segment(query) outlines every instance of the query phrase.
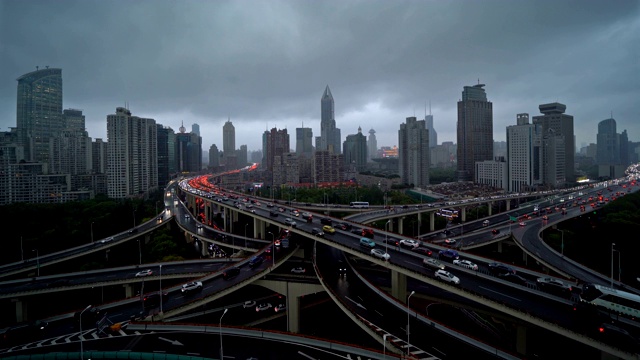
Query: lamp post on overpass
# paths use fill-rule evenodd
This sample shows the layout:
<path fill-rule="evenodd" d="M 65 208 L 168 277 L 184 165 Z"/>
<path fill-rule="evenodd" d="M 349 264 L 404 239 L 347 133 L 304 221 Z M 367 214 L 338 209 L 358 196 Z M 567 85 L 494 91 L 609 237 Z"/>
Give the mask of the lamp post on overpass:
<path fill-rule="evenodd" d="M 383 358 L 386 359 L 386 338 L 389 336 L 391 336 L 391 334 L 384 334 L 383 337 Z"/>
<path fill-rule="evenodd" d="M 223 351 L 222 336 L 221 327 L 221 323 L 223 316 L 227 313 L 228 309 L 229 308 L 225 308 L 223 313 L 220 318 L 219 325 L 220 343 L 220 359 L 222 360 L 224 356 L 223 355 Z"/>
<path fill-rule="evenodd" d="M 82 324 L 82 314 L 87 310 L 92 307 L 92 305 L 88 305 L 85 309 L 80 312 L 79 318 L 80 338 L 80 350 L 81 360 L 83 360 L 84 359 L 83 354 L 83 343 Z"/>
<path fill-rule="evenodd" d="M 245 248 L 247 248 L 247 229 L 248 223 L 246 223 L 245 226 Z"/>
<path fill-rule="evenodd" d="M 272 263 L 274 267 L 275 265 L 275 237 L 273 233 L 272 232 L 268 232 L 272 237 Z"/>
<path fill-rule="evenodd" d="M 615 250 L 614 248 L 615 244 L 616 243 L 612 243 L 611 246 L 611 278 L 610 287 L 613 288 L 613 254 Z"/>
<path fill-rule="evenodd" d="M 414 296 L 415 291 L 412 291 L 407 298 L 407 354 L 409 354 L 410 342 L 410 298 L 413 294 Z"/>
<path fill-rule="evenodd" d="M 564 230 L 559 229 L 557 230 L 561 232 L 561 254 L 563 257 L 564 253 L 564 231 L 566 230 Z"/>

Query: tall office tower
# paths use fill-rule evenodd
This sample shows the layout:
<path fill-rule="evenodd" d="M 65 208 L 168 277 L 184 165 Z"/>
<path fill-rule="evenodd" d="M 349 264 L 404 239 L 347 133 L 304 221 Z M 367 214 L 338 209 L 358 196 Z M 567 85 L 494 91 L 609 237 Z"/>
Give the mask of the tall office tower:
<path fill-rule="evenodd" d="M 517 125 L 508 126 L 506 130 L 507 146 L 507 155 L 508 183 L 507 190 L 511 192 L 522 192 L 534 190 L 535 186 L 541 184 L 541 176 L 543 169 L 543 164 L 541 160 L 542 153 L 541 146 L 542 135 L 540 126 L 529 123 L 529 114 L 525 113 L 517 114 Z"/>
<path fill-rule="evenodd" d="M 317 150 L 328 150 L 340 155 L 341 136 L 340 133 L 340 129 L 336 128 L 334 99 L 327 84 L 324 94 L 321 99 L 321 127 L 320 144 L 316 143 Z"/>
<path fill-rule="evenodd" d="M 281 156 L 286 153 L 290 153 L 290 138 L 287 129 L 276 130 L 278 129 L 272 127 L 271 131 L 265 132 L 265 149 L 266 151 L 264 155 L 267 170 L 273 171 L 274 160 L 276 156 Z"/>
<path fill-rule="evenodd" d="M 433 115 L 429 114 L 430 115 L 425 115 L 425 119 L 426 127 L 429 132 L 429 145 L 432 149 L 433 148 L 437 146 L 437 133 L 433 125 Z"/>
<path fill-rule="evenodd" d="M 367 143 L 367 162 L 371 162 L 373 158 L 377 158 L 377 140 L 375 134 L 376 133 L 374 129 L 373 128 L 369 130 L 369 137 Z"/>
<path fill-rule="evenodd" d="M 187 133 L 185 128 L 182 125 L 179 129 L 180 132 L 176 134 L 176 163 L 178 168 L 178 172 L 183 173 L 196 173 L 202 170 L 202 140 L 200 136 L 193 132 Z"/>
<path fill-rule="evenodd" d="M 176 162 L 170 157 L 175 156 L 175 134 L 171 127 L 166 127 L 161 124 L 157 124 L 157 142 L 158 174 L 158 187 L 163 188 L 167 185 L 175 171 L 176 170 L 171 169 L 171 164 Z"/>
<path fill-rule="evenodd" d="M 49 163 L 49 139 L 53 136 L 58 136 L 63 128 L 62 114 L 63 96 L 61 68 L 48 68 L 28 73 L 18 78 L 17 97 L 17 128 L 19 139 L 19 144 L 23 146 L 27 161 Z"/>
<path fill-rule="evenodd" d="M 617 133 L 617 127 L 616 122 L 613 118 L 609 118 L 598 123 L 596 164 L 598 165 L 598 175 L 601 177 L 618 178 L 624 176 L 624 171 L 628 165 L 625 161 L 628 157 L 627 151 L 628 145 L 628 141 L 626 131 L 622 134 Z"/>
<path fill-rule="evenodd" d="M 248 162 L 248 150 L 247 145 L 241 145 L 237 151 L 236 149 L 236 155 L 238 160 L 238 164 L 240 168 L 247 166 Z"/>
<path fill-rule="evenodd" d="M 92 155 L 91 172 L 95 174 L 102 174 L 106 173 L 107 163 L 107 143 L 100 138 L 96 138 L 92 143 Z"/>
<path fill-rule="evenodd" d="M 74 130 L 85 131 L 85 117 L 82 112 L 82 110 L 74 109 L 64 109 L 63 112 L 63 129 L 68 130 Z"/>
<path fill-rule="evenodd" d="M 362 133 L 361 127 L 359 127 L 357 134 L 348 135 L 343 145 L 343 153 L 345 165 L 349 168 L 353 167 L 353 170 L 358 171 L 364 171 L 367 160 L 367 139 Z"/>
<path fill-rule="evenodd" d="M 314 157 L 314 173 L 315 183 L 338 182 L 344 181 L 344 158 L 342 154 L 336 154 L 327 150 L 321 151 L 316 150 Z"/>
<path fill-rule="evenodd" d="M 547 164 L 546 169 L 545 184 L 557 187 L 563 186 L 568 182 L 575 182 L 574 162 L 575 146 L 573 116 L 565 114 L 566 105 L 557 102 L 539 105 L 539 110 L 543 115 L 533 116 L 533 124 L 538 124 L 542 126 L 543 142 L 546 138 L 554 143 L 547 144 L 543 143 L 545 157 L 542 161 Z M 563 142 L 563 148 L 560 152 L 555 154 L 550 151 L 560 145 L 559 141 Z M 562 167 L 562 175 L 559 168 L 551 168 L 548 166 L 555 166 Z"/>
<path fill-rule="evenodd" d="M 458 181 L 473 181 L 475 177 L 475 162 L 489 160 L 493 160 L 493 128 L 492 103 L 488 101 L 484 88 L 485 84 L 478 84 L 473 86 L 465 86 L 462 95 L 462 100 L 458 102 L 457 141 L 457 169 Z"/>
<path fill-rule="evenodd" d="M 313 133 L 311 128 L 304 128 L 304 126 L 300 128 L 296 128 L 296 152 L 299 158 L 304 157 L 311 158 L 313 154 Z"/>
<path fill-rule="evenodd" d="M 214 169 L 218 168 L 220 165 L 220 156 L 219 151 L 216 145 L 213 143 L 210 147 L 209 152 L 209 167 L 213 168 Z"/>
<path fill-rule="evenodd" d="M 18 144 L 18 134 L 15 128 L 11 128 L 11 131 L 7 132 L 0 132 L 0 189 L 4 189 L 0 193 L 0 205 L 5 205 L 11 203 L 10 191 L 9 191 L 12 180 L 9 176 L 9 167 L 14 164 L 18 163 L 24 159 L 24 150 L 22 146 Z"/>
<path fill-rule="evenodd" d="M 406 117 L 406 123 L 401 124 L 398 132 L 399 142 L 398 150 L 399 160 L 399 173 L 403 184 L 412 184 L 417 187 L 424 188 L 429 185 L 430 152 L 429 143 L 429 134 L 424 120 L 417 121 L 415 117 Z"/>
<path fill-rule="evenodd" d="M 200 128 L 199 124 L 195 123 L 193 124 L 192 125 L 192 131 L 190 132 L 197 134 L 199 137 L 200 135 Z"/>
<path fill-rule="evenodd" d="M 236 149 L 235 144 L 235 128 L 229 119 L 223 126 L 223 152 L 225 157 L 234 153 Z"/>
<path fill-rule="evenodd" d="M 107 135 L 108 139 L 107 154 L 107 161 L 108 197 L 116 199 L 120 199 L 140 195 L 158 187 L 157 129 L 155 120 L 133 116 L 129 110 L 119 106 L 115 113 L 107 116 Z"/>

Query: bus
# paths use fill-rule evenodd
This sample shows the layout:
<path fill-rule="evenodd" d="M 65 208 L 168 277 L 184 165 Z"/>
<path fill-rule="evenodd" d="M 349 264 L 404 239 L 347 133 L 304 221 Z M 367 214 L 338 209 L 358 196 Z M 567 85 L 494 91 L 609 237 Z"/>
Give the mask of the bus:
<path fill-rule="evenodd" d="M 354 202 L 350 202 L 350 207 L 353 208 L 369 208 L 369 204 L 368 202 L 356 201 Z"/>
<path fill-rule="evenodd" d="M 445 217 L 449 219 L 456 218 L 458 217 L 458 211 L 456 210 L 440 209 L 437 211 L 437 215 Z"/>

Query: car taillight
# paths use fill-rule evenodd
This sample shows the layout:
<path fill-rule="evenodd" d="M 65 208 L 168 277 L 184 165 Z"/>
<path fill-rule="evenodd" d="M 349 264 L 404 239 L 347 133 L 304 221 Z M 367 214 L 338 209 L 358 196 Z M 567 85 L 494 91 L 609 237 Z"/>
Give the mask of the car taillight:
<path fill-rule="evenodd" d="M 602 333 L 606 330 L 602 327 L 600 327 L 599 330 L 600 333 Z"/>

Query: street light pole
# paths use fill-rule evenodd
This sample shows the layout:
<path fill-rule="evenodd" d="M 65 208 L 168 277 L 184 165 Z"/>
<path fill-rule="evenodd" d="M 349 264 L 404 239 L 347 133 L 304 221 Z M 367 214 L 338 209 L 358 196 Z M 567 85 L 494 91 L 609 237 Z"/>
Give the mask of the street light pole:
<path fill-rule="evenodd" d="M 384 334 L 383 337 L 383 358 L 386 359 L 386 338 L 389 336 L 391 336 L 391 334 Z"/>
<path fill-rule="evenodd" d="M 407 300 L 407 354 L 409 354 L 410 342 L 410 298 L 413 294 L 414 296 L 415 291 L 412 291 L 408 297 Z"/>
<path fill-rule="evenodd" d="M 141 250 L 140 239 L 137 239 L 138 243 L 139 251 L 139 263 L 141 266 Z"/>
<path fill-rule="evenodd" d="M 275 266 L 275 237 L 273 233 L 272 232 L 268 232 L 272 237 L 272 254 L 273 266 Z"/>
<path fill-rule="evenodd" d="M 220 318 L 219 325 L 220 343 L 220 359 L 223 360 L 223 351 L 222 336 L 221 327 L 221 323 L 223 316 L 227 313 L 228 309 L 229 308 L 225 308 L 223 313 Z"/>
<path fill-rule="evenodd" d="M 80 330 L 80 348 L 81 360 L 83 360 L 83 343 L 82 324 L 82 314 L 87 310 L 92 307 L 92 305 L 88 305 L 85 309 L 81 311 L 79 316 Z"/>
<path fill-rule="evenodd" d="M 563 257 L 564 251 L 563 253 L 564 249 L 564 230 L 557 229 L 559 230 L 557 231 L 560 231 L 562 235 L 561 236 L 561 254 Z"/>
<path fill-rule="evenodd" d="M 247 248 L 247 229 L 248 223 L 246 223 L 245 226 L 245 248 Z"/>
<path fill-rule="evenodd" d="M 39 253 L 38 249 L 34 249 L 33 251 L 32 249 L 32 253 L 34 250 L 36 253 L 37 269 L 37 274 L 38 278 L 40 276 L 39 271 Z"/>
<path fill-rule="evenodd" d="M 160 300 L 160 313 L 163 314 L 163 299 L 162 282 L 162 264 L 160 264 L 159 267 L 159 276 Z"/>
<path fill-rule="evenodd" d="M 615 243 L 612 243 L 611 246 L 611 278 L 610 287 L 613 288 L 613 255 Z"/>
<path fill-rule="evenodd" d="M 91 222 L 91 241 L 93 244 L 94 240 L 93 231 L 93 226 L 94 222 Z"/>
<path fill-rule="evenodd" d="M 387 226 L 390 222 L 392 220 L 388 220 L 385 224 L 385 252 L 388 253 L 388 239 L 387 235 L 388 229 L 387 231 Z"/>

